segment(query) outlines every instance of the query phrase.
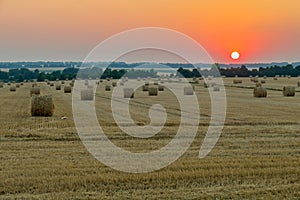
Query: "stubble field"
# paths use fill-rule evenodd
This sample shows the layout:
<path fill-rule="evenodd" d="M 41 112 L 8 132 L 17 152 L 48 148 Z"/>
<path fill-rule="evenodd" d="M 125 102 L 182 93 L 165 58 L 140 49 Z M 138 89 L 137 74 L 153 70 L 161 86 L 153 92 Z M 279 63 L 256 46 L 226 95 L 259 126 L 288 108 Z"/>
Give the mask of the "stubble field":
<path fill-rule="evenodd" d="M 198 154 L 210 122 L 211 110 L 209 93 L 207 89 L 203 87 L 203 81 L 195 85 L 195 92 L 198 98 L 201 117 L 196 138 L 186 153 L 179 159 L 167 167 L 157 171 L 145 174 L 133 174 L 116 171 L 104 165 L 95 159 L 85 148 L 77 134 L 72 114 L 72 94 L 65 94 L 62 90 L 58 91 L 44 83 L 37 83 L 41 88 L 41 94 L 52 94 L 55 106 L 54 117 L 30 117 L 30 92 L 31 83 L 26 83 L 14 92 L 10 92 L 7 85 L 0 89 L 0 161 L 0 199 L 18 198 L 30 199 L 166 199 L 300 199 L 300 87 L 296 88 L 296 97 L 283 97 L 281 90 L 283 86 L 296 86 L 300 78 L 280 78 L 276 80 L 267 77 L 265 86 L 268 90 L 268 98 L 254 98 L 252 93 L 254 85 L 249 78 L 240 78 L 243 84 L 232 84 L 233 78 L 225 78 L 227 102 L 227 112 L 225 125 L 220 139 L 208 156 L 203 159 L 199 159 Z M 173 94 L 168 90 L 160 92 L 158 96 L 148 97 L 148 93 L 138 90 L 130 103 L 130 112 L 137 125 L 145 125 L 149 123 L 148 110 L 151 105 L 159 103 L 165 107 L 168 116 L 166 125 L 159 134 L 147 139 L 138 139 L 127 135 L 121 131 L 112 118 L 110 102 L 111 92 L 104 92 L 104 85 L 112 83 L 105 81 L 98 86 L 96 96 L 96 109 L 99 122 L 104 131 L 114 144 L 133 152 L 146 152 L 161 148 L 170 142 L 176 133 L 179 126 L 180 114 L 178 102 Z M 64 115 L 68 119 L 61 119 Z"/>

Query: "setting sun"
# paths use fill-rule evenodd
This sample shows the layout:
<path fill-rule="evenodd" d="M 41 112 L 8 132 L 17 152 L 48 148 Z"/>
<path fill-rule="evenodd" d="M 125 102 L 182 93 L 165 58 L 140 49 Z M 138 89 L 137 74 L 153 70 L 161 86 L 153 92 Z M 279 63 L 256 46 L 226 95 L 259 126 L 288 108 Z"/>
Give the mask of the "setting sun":
<path fill-rule="evenodd" d="M 239 52 L 235 51 L 231 53 L 231 57 L 234 61 L 235 60 L 239 59 L 240 56 Z"/>

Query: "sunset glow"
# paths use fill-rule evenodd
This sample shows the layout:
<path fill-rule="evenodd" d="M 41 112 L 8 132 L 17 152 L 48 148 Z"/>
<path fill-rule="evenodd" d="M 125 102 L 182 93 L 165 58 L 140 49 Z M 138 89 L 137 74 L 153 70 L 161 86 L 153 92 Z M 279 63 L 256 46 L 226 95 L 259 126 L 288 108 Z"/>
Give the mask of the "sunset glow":
<path fill-rule="evenodd" d="M 257 0 L 249 1 L 231 0 L 224 2 L 218 0 L 204 1 L 173 1 L 169 0 L 159 1 L 139 1 L 135 0 L 121 1 L 98 1 L 94 0 L 86 1 L 60 0 L 62 1 L 45 0 L 41 1 L 37 0 L 0 0 L 0 23 L 1 27 L 0 48 L 0 60 L 82 60 L 99 43 L 112 35 L 129 29 L 143 27 L 160 27 L 172 29 L 184 33 L 202 45 L 216 62 L 230 63 L 234 60 L 228 55 L 234 47 L 244 54 L 236 62 L 261 62 L 284 61 L 299 61 L 300 14 L 297 10 L 300 6 L 300 0 L 279 0 L 275 1 L 269 0 L 261 1 Z"/>

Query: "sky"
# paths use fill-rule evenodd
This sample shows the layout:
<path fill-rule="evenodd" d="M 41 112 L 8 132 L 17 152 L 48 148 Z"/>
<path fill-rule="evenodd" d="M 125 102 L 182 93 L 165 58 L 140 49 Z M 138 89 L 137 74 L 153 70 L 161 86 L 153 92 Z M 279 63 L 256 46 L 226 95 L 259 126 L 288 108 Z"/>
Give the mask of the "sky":
<path fill-rule="evenodd" d="M 300 61 L 300 14 L 299 10 L 300 0 L 192 0 L 154 0 L 150 1 L 132 0 L 26 0 L 0 0 L 0 61 L 81 61 L 101 42 L 113 35 L 133 28 L 152 27 L 161 27 L 176 30 L 194 39 L 206 50 L 215 62 L 224 63 L 292 62 Z M 230 58 L 231 52 L 237 50 L 241 55 L 237 61 Z"/>

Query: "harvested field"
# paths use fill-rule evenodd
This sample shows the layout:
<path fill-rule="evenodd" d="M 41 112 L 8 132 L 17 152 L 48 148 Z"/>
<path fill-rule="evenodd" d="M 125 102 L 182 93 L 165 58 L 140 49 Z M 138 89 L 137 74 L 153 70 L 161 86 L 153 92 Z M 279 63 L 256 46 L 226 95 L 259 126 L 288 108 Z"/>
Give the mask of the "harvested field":
<path fill-rule="evenodd" d="M 296 87 L 295 96 L 287 98 L 282 95 L 283 86 L 297 86 L 298 78 L 278 77 L 276 81 L 269 77 L 264 85 L 268 92 L 267 98 L 253 98 L 253 90 L 256 85 L 248 78 L 238 78 L 243 83 L 233 84 L 235 78 L 224 78 L 227 101 L 227 114 L 224 129 L 218 142 L 208 156 L 203 159 L 198 158 L 199 150 L 205 136 L 210 121 L 211 111 L 209 88 L 203 88 L 204 81 L 200 79 L 199 84 L 194 84 L 195 94 L 198 98 L 201 117 L 196 138 L 185 154 L 179 159 L 167 167 L 155 172 L 144 174 L 132 174 L 120 172 L 112 169 L 97 161 L 86 149 L 77 134 L 72 115 L 72 95 L 59 91 L 45 83 L 39 83 L 40 91 L 42 95 L 52 95 L 55 108 L 52 117 L 32 117 L 30 111 L 30 91 L 31 83 L 26 83 L 14 92 L 10 92 L 10 86 L 0 87 L 0 128 L 1 161 L 0 170 L 0 199 L 7 199 L 148 199 L 300 199 L 300 193 L 300 102 L 300 88 Z M 112 142 L 120 147 L 133 152 L 149 152 L 160 148 L 169 143 L 177 132 L 180 122 L 180 114 L 179 103 L 175 96 L 167 87 L 168 82 L 164 84 L 164 91 L 157 96 L 148 97 L 148 92 L 143 92 L 142 86 L 135 91 L 134 98 L 130 100 L 130 113 L 135 123 L 139 125 L 147 125 L 150 121 L 148 109 L 155 104 L 160 104 L 166 109 L 167 117 L 166 124 L 160 132 L 151 138 L 135 138 L 126 134 L 117 126 L 111 113 L 111 91 L 105 91 L 105 84 L 109 85 L 112 83 L 105 81 L 97 87 L 95 99 L 97 117 L 102 128 Z M 129 79 L 128 84 L 133 80 Z"/>

